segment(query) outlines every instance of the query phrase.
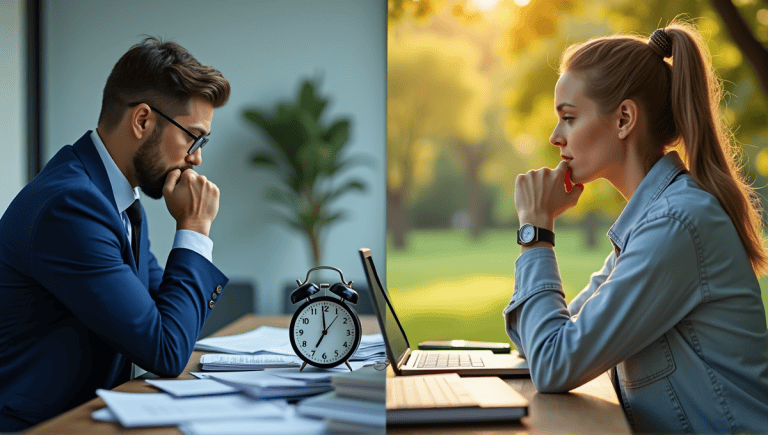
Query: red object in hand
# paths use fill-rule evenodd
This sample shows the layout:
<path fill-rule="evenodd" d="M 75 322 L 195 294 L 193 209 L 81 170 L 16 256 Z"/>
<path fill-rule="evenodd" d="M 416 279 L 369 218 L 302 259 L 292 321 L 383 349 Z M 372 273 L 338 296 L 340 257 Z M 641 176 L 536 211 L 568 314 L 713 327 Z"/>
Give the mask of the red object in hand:
<path fill-rule="evenodd" d="M 569 192 L 572 190 L 573 186 L 571 179 L 571 169 L 569 168 L 566 173 L 565 179 L 565 183 L 566 191 Z"/>

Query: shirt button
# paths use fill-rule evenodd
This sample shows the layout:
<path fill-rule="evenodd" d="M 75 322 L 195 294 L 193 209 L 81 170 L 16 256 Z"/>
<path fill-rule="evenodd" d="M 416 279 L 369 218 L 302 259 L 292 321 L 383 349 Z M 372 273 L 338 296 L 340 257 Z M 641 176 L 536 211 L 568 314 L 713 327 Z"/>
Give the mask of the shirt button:
<path fill-rule="evenodd" d="M 214 301 L 218 296 L 218 294 L 214 292 L 211 296 Z"/>
<path fill-rule="evenodd" d="M 217 294 L 221 294 L 222 290 L 222 286 L 220 285 L 218 285 L 215 290 Z"/>
<path fill-rule="evenodd" d="M 214 301 L 212 300 L 210 300 L 208 305 L 210 309 L 213 309 L 215 305 Z"/>

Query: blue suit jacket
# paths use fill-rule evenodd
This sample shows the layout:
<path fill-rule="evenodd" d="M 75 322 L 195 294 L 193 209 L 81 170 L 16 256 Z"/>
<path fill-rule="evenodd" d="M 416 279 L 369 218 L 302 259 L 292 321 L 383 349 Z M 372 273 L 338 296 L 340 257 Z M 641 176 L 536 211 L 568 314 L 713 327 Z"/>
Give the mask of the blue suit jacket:
<path fill-rule="evenodd" d="M 53 157 L 40 174 L 19 193 L 0 220 L 0 431 L 23 429 L 92 399 L 97 388 L 111 388 L 129 379 L 131 361 L 143 368 L 164 377 L 177 377 L 185 368 L 204 323 L 212 311 L 209 305 L 217 286 L 225 286 L 228 280 L 214 265 L 197 253 L 183 248 L 171 249 L 164 273 L 149 249 L 146 219 L 142 223 L 139 262 L 137 267 L 116 206 L 106 170 L 90 137 L 86 134 L 72 146 L 65 146 Z"/>

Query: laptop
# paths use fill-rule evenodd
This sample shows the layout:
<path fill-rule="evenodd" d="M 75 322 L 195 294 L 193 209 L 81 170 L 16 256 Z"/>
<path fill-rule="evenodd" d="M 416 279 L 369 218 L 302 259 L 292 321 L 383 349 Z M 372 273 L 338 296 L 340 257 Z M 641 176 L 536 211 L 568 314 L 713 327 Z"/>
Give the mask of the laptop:
<path fill-rule="evenodd" d="M 374 306 L 385 343 L 387 356 L 396 375 L 411 375 L 456 373 L 462 376 L 496 376 L 529 375 L 528 362 L 514 350 L 509 354 L 495 354 L 489 350 L 463 351 L 456 350 L 440 351 L 411 350 L 409 342 L 385 289 L 378 276 L 369 248 L 363 248 L 359 251 L 373 300 Z"/>

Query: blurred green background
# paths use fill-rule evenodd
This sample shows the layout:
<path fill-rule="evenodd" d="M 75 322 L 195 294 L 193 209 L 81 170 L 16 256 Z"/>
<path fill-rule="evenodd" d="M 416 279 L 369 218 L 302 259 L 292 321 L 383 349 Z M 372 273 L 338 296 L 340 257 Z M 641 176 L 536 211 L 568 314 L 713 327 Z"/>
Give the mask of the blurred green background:
<path fill-rule="evenodd" d="M 750 55 L 732 41 L 725 24 L 741 17 L 747 25 L 739 27 L 762 45 L 768 44 L 768 3 L 762 0 L 649 0 L 641 2 L 623 0 L 388 0 L 387 189 L 387 286 L 414 347 L 423 340 L 462 339 L 508 342 L 501 313 L 514 291 L 514 262 L 521 252 L 514 235 L 518 225 L 513 198 L 514 177 L 531 169 L 557 166 L 560 149 L 548 143 L 557 119 L 553 106 L 553 93 L 561 54 L 569 45 L 617 33 L 634 33 L 646 36 L 678 17 L 695 24 L 704 37 L 725 90 L 720 112 L 733 131 L 741 171 L 765 205 L 768 180 L 768 93 L 747 60 Z M 627 203 L 605 179 L 587 184 L 578 205 L 556 219 L 557 257 L 568 301 L 587 285 L 591 274 L 599 270 L 613 247 L 605 234 Z M 760 280 L 765 306 L 768 279 Z M 715 8 L 715 3 L 730 5 L 731 11 Z"/>

